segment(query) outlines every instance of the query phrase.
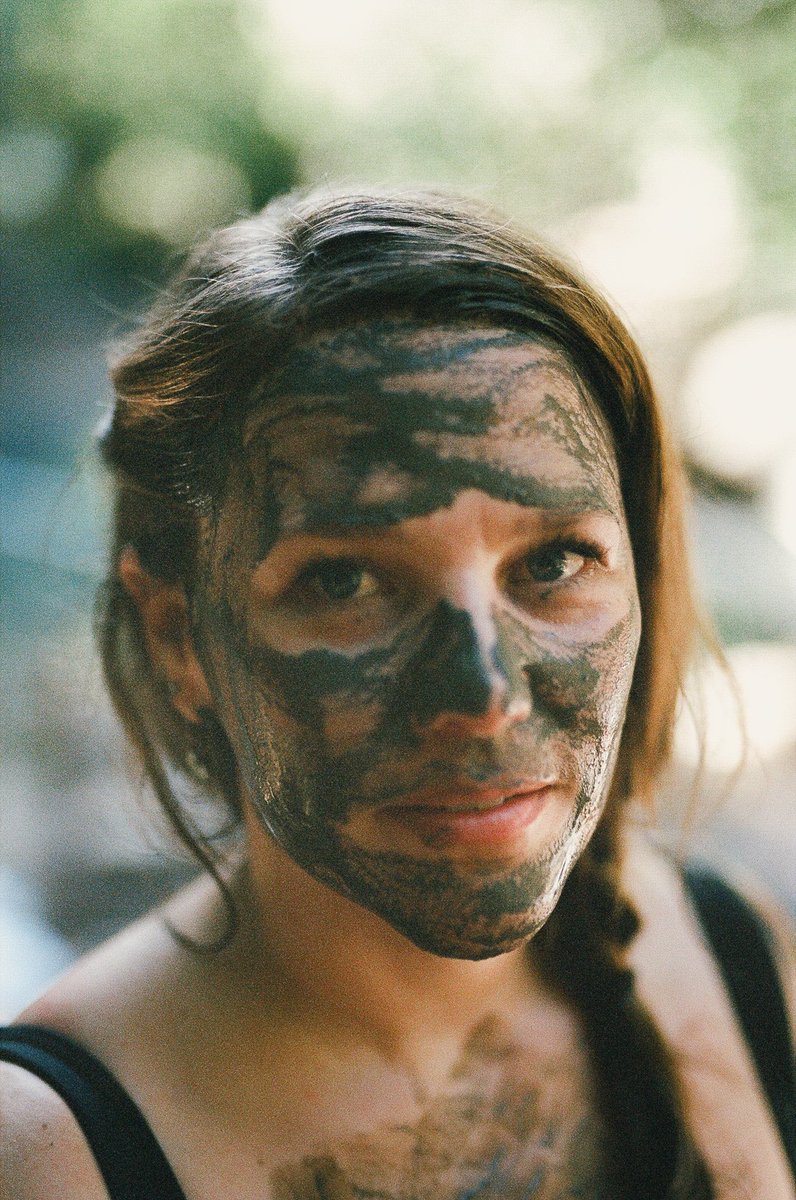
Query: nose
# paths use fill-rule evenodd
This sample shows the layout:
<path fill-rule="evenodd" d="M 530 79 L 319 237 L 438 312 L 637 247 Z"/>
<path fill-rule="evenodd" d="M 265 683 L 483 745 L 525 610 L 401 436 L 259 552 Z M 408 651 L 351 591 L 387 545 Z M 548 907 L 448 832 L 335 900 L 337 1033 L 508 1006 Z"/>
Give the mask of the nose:
<path fill-rule="evenodd" d="M 409 671 L 410 694 L 408 700 L 410 727 L 415 734 L 424 737 L 455 738 L 496 738 L 530 715 L 531 701 L 526 675 L 519 665 L 512 663 L 510 652 L 500 644 L 494 620 L 443 601 L 439 603 L 426 638 Z"/>

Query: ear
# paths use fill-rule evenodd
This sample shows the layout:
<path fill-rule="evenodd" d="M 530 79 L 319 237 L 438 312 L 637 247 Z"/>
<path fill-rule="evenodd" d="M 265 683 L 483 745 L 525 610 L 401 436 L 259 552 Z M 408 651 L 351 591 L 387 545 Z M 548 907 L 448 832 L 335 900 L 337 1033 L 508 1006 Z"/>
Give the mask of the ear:
<path fill-rule="evenodd" d="M 193 646 L 186 594 L 181 584 L 167 582 L 149 574 L 142 566 L 137 552 L 129 545 L 121 553 L 118 565 L 119 578 L 139 610 L 144 634 L 146 648 L 156 676 L 163 681 L 168 688 L 172 703 L 184 719 L 198 724 L 200 709 L 212 707 L 212 697 Z"/>

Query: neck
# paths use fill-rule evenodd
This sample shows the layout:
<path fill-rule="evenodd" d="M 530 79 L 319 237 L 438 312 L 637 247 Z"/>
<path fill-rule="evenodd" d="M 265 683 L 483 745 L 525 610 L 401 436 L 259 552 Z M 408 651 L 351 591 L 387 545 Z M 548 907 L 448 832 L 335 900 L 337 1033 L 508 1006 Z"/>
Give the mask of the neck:
<path fill-rule="evenodd" d="M 442 957 L 417 948 L 382 919 L 320 883 L 295 864 L 254 820 L 249 820 L 250 862 L 238 881 L 236 900 L 243 914 L 247 972 L 253 980 L 277 975 L 289 992 L 314 1008 L 331 1027 L 342 1024 L 392 1059 L 422 1061 L 427 1046 L 446 1041 L 453 1058 L 476 1027 L 486 1019 L 511 1013 L 535 985 L 528 954 L 522 949 L 490 959 L 473 961 Z"/>

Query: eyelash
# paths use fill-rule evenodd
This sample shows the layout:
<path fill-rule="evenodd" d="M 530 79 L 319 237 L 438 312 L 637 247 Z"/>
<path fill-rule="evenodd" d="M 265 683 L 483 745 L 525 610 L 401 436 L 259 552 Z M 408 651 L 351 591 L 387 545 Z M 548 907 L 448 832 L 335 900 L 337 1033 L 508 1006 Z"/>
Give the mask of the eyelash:
<path fill-rule="evenodd" d="M 560 537 L 556 537 L 542 546 L 536 551 L 529 552 L 528 558 L 532 554 L 558 550 L 577 554 L 588 560 L 600 562 L 604 561 L 605 553 L 603 547 L 587 539 Z"/>
<path fill-rule="evenodd" d="M 317 583 L 321 570 L 337 567 L 348 568 L 365 576 L 378 574 L 367 563 L 353 556 L 329 555 L 320 557 L 308 563 L 295 577 L 289 590 L 306 602 L 311 602 L 313 598 L 326 600 L 327 604 L 344 606 L 348 601 L 356 598 L 357 586 L 351 596 L 311 596 L 313 584 Z M 511 577 L 511 572 L 529 565 L 535 559 L 558 552 L 576 554 L 591 564 L 605 562 L 605 551 L 601 546 L 587 539 L 577 538 L 557 537 L 529 551 L 509 568 L 507 577 Z M 581 574 L 580 569 L 573 576 L 558 580 L 531 580 L 539 587 L 546 583 L 549 588 L 556 588 Z M 381 582 L 384 583 L 384 576 L 380 575 Z"/>
<path fill-rule="evenodd" d="M 606 554 L 603 547 L 587 539 L 577 538 L 557 537 L 529 551 L 515 564 L 509 569 L 508 578 L 515 571 L 524 567 L 531 571 L 533 563 L 543 561 L 546 556 L 572 554 L 584 559 L 586 564 L 591 565 L 605 563 Z M 541 580 L 532 580 L 537 587 L 547 584 L 549 588 L 554 588 L 580 576 L 582 572 L 582 568 L 563 579 Z"/>
<path fill-rule="evenodd" d="M 342 568 L 344 573 L 347 568 L 355 573 L 360 572 L 363 576 L 375 574 L 365 563 L 352 556 L 339 555 L 328 555 L 316 559 L 306 564 L 293 580 L 289 590 L 306 601 L 322 598 L 330 604 L 345 604 L 347 600 L 354 597 L 334 597 L 328 594 L 326 597 L 312 596 L 313 585 L 318 583 L 321 573 L 325 569 L 329 570 L 335 567 Z"/>

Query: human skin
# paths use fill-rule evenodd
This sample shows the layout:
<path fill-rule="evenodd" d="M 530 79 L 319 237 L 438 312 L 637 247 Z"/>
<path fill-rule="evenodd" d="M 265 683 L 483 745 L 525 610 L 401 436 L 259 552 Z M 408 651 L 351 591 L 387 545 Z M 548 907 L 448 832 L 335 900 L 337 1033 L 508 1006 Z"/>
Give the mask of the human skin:
<path fill-rule="evenodd" d="M 613 1197 L 611 1142 L 600 1115 L 600 1086 L 579 1017 L 538 971 L 533 946 L 498 956 L 524 923 L 532 929 L 580 847 L 605 801 L 638 634 L 638 605 L 613 456 L 599 417 L 558 354 L 513 333 L 378 326 L 307 342 L 248 424 L 246 446 L 216 517 L 202 519 L 203 547 L 190 639 L 182 585 L 149 576 L 130 547 L 120 555 L 119 575 L 138 606 L 152 665 L 186 720 L 213 703 L 231 736 L 239 765 L 249 854 L 233 883 L 239 929 L 217 953 L 195 953 L 225 931 L 225 908 L 210 879 L 201 879 L 68 973 L 19 1019 L 65 1031 L 107 1063 L 137 1101 L 189 1195 L 284 1200 L 423 1197 L 427 1200 L 557 1200 Z M 622 856 L 622 890 L 642 918 L 628 955 L 638 996 L 662 1033 L 681 1077 L 685 1123 L 704 1153 L 720 1196 L 793 1197 L 787 1166 L 726 995 L 673 865 L 631 836 Z M 9 1164 L 1 1154 L 0 1177 L 42 1194 L 105 1196 L 105 1188 L 71 1114 L 50 1089 L 18 1067 L 0 1063 L 9 1100 Z M 560 779 L 537 819 L 511 837 L 484 844 L 463 839 L 455 818 L 419 828 L 391 818 L 389 806 L 422 783 L 491 777 L 495 770 L 528 778 L 550 772 Z M 407 888 L 408 931 L 442 953 L 426 954 L 389 924 L 394 910 L 372 884 Z M 334 503 L 367 532 L 299 533 Z M 388 442 L 378 406 L 395 408 L 398 435 Z M 507 879 L 528 906 L 501 912 Z M 360 436 L 373 431 L 373 453 L 359 470 Z M 473 921 L 489 901 L 495 914 L 490 931 Z M 481 962 L 440 956 L 465 952 L 496 955 Z M 440 895 L 421 891 L 431 877 Z"/>
<path fill-rule="evenodd" d="M 575 1084 L 562 1055 L 551 1060 L 539 1055 L 535 1080 L 529 1082 L 527 1056 L 501 1021 L 493 1017 L 480 1022 L 465 1043 L 443 1092 L 427 1103 L 419 1120 L 380 1128 L 377 1132 L 338 1141 L 320 1153 L 278 1168 L 270 1177 L 274 1200 L 354 1200 L 354 1196 L 392 1200 L 409 1195 L 427 1200 L 532 1200 L 598 1199 L 608 1197 L 601 1123 L 583 1103 L 582 1089 Z"/>
<path fill-rule="evenodd" d="M 423 328 L 398 321 L 353 326 L 317 336 L 296 348 L 244 427 L 243 444 L 216 517 L 202 519 L 200 583 L 192 600 L 195 641 L 213 701 L 234 748 L 244 799 L 285 853 L 315 878 L 385 919 L 418 946 L 437 954 L 478 959 L 506 952 L 530 938 L 546 920 L 605 806 L 631 682 L 640 629 L 638 598 L 615 458 L 603 420 L 561 353 L 520 333 L 499 329 Z M 461 792 L 467 808 L 470 788 L 523 789 L 529 782 L 549 784 L 539 813 L 513 834 L 486 844 L 462 835 L 462 822 L 407 817 L 396 805 Z"/>

